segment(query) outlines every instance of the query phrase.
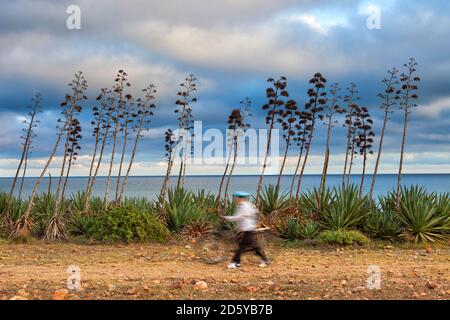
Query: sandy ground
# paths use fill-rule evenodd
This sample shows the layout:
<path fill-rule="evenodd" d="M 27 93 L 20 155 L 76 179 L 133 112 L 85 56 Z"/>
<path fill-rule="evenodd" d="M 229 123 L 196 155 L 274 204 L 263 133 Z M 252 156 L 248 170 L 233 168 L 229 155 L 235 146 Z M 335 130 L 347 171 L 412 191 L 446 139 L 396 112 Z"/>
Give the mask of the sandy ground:
<path fill-rule="evenodd" d="M 199 257 L 196 245 L 183 243 L 167 245 L 146 244 L 138 245 L 104 245 L 48 244 L 39 242 L 31 244 L 0 244 L 0 299 L 22 298 L 31 299 L 51 299 L 57 297 L 68 299 L 450 299 L 450 247 L 405 249 L 379 245 L 368 248 L 356 247 L 347 248 L 331 247 L 304 247 L 290 248 L 273 244 L 266 249 L 274 261 L 268 268 L 259 268 L 257 259 L 252 255 L 244 255 L 242 268 L 235 270 L 226 270 L 227 261 L 212 265 L 204 263 Z M 378 265 L 381 271 L 381 290 L 366 289 L 369 265 Z M 69 265 L 77 265 L 80 269 L 81 289 L 66 291 Z M 198 281 L 206 281 L 207 289 L 196 290 L 195 285 Z"/>

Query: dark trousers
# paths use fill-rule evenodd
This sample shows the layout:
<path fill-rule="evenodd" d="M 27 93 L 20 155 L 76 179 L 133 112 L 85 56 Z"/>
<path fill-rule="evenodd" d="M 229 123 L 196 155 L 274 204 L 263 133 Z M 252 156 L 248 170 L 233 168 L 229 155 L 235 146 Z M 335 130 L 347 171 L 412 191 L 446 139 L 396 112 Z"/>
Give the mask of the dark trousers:
<path fill-rule="evenodd" d="M 254 232 L 250 231 L 246 231 L 242 233 L 242 236 L 238 243 L 238 247 L 232 260 L 232 262 L 239 264 L 240 262 L 241 254 L 244 252 L 253 251 L 260 257 L 265 261 L 269 261 L 265 254 L 262 248 L 260 243 L 257 240 L 257 236 Z"/>

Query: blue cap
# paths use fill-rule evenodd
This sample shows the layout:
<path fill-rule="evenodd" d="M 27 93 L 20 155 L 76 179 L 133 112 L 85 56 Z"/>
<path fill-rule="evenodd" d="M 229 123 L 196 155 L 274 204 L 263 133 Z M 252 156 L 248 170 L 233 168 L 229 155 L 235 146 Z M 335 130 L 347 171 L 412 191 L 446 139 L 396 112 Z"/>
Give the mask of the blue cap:
<path fill-rule="evenodd" d="M 233 195 L 234 197 L 241 198 L 246 198 L 250 196 L 251 195 L 247 192 L 239 191 L 237 193 L 236 191 Z"/>

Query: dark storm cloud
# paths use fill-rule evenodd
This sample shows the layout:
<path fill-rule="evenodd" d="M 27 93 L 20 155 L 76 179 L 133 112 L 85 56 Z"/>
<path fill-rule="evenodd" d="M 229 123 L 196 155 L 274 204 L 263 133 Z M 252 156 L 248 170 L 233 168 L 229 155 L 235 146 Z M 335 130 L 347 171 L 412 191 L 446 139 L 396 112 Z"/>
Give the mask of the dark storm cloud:
<path fill-rule="evenodd" d="M 309 79 L 315 71 L 321 71 L 330 82 L 340 82 L 343 96 L 351 80 L 359 85 L 362 104 L 368 106 L 374 118 L 381 121 L 380 102 L 376 95 L 382 88 L 380 81 L 391 66 L 399 68 L 412 56 L 417 58 L 421 77 L 419 107 L 428 107 L 428 112 L 417 110 L 411 118 L 407 152 L 441 152 L 448 149 L 450 110 L 450 31 L 449 5 L 448 1 L 373 1 L 382 8 L 382 29 L 369 31 L 366 26 L 367 15 L 360 12 L 366 3 L 362 1 L 240 1 L 191 1 L 189 6 L 182 5 L 185 1 L 136 1 L 131 4 L 118 1 L 1 1 L 0 20 L 0 120 L 17 119 L 24 115 L 33 92 L 41 92 L 43 96 L 43 109 L 48 112 L 39 129 L 40 138 L 36 145 L 35 156 L 45 156 L 54 137 L 54 129 L 61 99 L 74 72 L 84 70 L 89 83 L 88 97 L 94 98 L 101 87 L 110 87 L 116 71 L 121 67 L 128 71 L 135 95 L 149 82 L 155 82 L 159 90 L 158 109 L 154 121 L 156 129 L 146 140 L 140 157 L 162 158 L 162 141 L 163 128 L 174 127 L 176 116 L 173 112 L 177 86 L 188 73 L 195 73 L 199 79 L 199 102 L 194 108 L 195 117 L 204 122 L 204 128 L 214 127 L 223 128 L 229 112 L 246 96 L 252 98 L 254 109 L 253 125 L 263 127 L 263 113 L 259 110 L 263 103 L 267 77 L 287 75 L 290 94 L 303 106 Z M 9 126 L 0 128 L 2 157 L 16 157 L 20 147 L 14 140 L 21 130 L 20 121 L 10 121 Z M 401 126 L 401 112 L 393 113 L 388 127 L 385 150 L 398 153 Z M 69 4 L 80 5 L 82 12 L 82 29 L 76 32 L 65 29 L 66 9 Z M 93 142 L 89 132 L 89 111 L 94 102 L 92 98 L 86 105 L 82 121 L 84 125 L 84 152 L 88 153 Z M 322 154 L 324 141 L 324 127 L 318 127 L 312 154 Z M 343 128 L 337 125 L 332 145 L 335 150 L 343 149 Z M 381 123 L 377 121 L 374 127 L 378 135 Z"/>

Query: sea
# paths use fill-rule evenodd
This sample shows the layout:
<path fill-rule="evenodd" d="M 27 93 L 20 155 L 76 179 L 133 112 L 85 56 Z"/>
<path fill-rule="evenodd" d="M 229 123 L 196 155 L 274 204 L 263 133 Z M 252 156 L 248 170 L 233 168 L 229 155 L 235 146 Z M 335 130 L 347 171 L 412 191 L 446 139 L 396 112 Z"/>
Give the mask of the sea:
<path fill-rule="evenodd" d="M 404 174 L 402 177 L 402 184 L 407 186 L 416 185 L 422 186 L 429 192 L 445 193 L 450 191 L 450 174 Z M 150 199 L 155 199 L 159 193 L 164 178 L 155 176 L 134 176 L 129 178 L 126 194 L 127 197 L 142 197 Z M 187 176 L 185 179 L 185 188 L 195 191 L 203 189 L 212 193 L 217 194 L 221 176 Z M 256 192 L 259 176 L 233 176 L 229 188 L 230 193 L 237 191 L 245 191 L 253 194 Z M 379 195 L 383 195 L 395 189 L 397 184 L 397 174 L 378 174 L 374 190 L 375 196 Z M 66 193 L 69 195 L 86 189 L 88 179 L 85 177 L 70 177 L 68 183 Z M 310 190 L 320 185 L 320 175 L 305 175 L 302 184 L 302 192 Z M 98 177 L 93 192 L 94 195 L 104 197 L 106 182 L 106 177 Z M 24 179 L 23 190 L 23 196 L 25 197 L 31 194 L 35 184 L 36 178 L 29 177 Z M 342 182 L 342 175 L 327 175 L 327 187 L 340 186 Z M 280 187 L 283 192 L 289 191 L 292 179 L 291 175 L 286 175 L 281 177 Z M 0 178 L 0 191 L 5 192 L 9 190 L 13 178 Z M 263 185 L 276 184 L 277 180 L 277 176 L 264 176 Z M 49 188 L 49 178 L 44 178 L 41 184 L 39 192 L 47 192 Z M 372 177 L 371 175 L 366 175 L 364 189 L 367 193 L 370 188 Z M 112 177 L 109 194 L 114 196 L 117 177 Z M 352 175 L 350 180 L 354 183 L 359 185 L 361 179 L 361 175 Z M 54 178 L 51 184 L 52 191 L 55 191 L 58 180 Z M 170 186 L 176 186 L 177 178 L 171 177 L 170 182 Z"/>

